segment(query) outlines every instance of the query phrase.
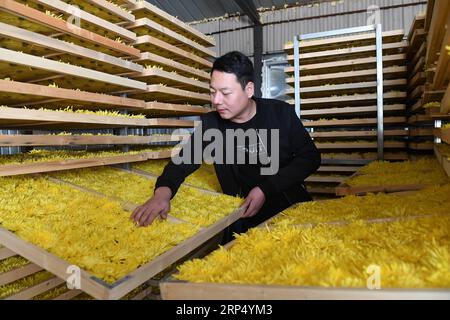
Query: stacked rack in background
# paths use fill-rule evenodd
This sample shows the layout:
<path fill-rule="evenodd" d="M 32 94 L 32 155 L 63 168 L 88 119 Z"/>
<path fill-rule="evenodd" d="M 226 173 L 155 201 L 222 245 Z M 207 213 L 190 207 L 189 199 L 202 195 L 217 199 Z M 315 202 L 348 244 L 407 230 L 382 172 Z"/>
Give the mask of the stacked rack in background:
<path fill-rule="evenodd" d="M 322 165 L 318 174 L 312 176 L 307 180 L 310 192 L 333 194 L 335 186 L 344 180 L 362 165 L 377 158 L 377 72 L 375 32 L 367 32 L 360 34 L 321 39 L 301 41 L 299 45 L 300 93 L 300 116 L 305 127 L 311 130 L 311 134 L 322 154 Z M 405 138 L 408 134 L 405 128 L 406 72 L 406 58 L 407 42 L 403 40 L 404 32 L 401 30 L 382 32 L 383 71 L 384 85 L 384 140 L 385 160 L 402 160 L 407 159 Z M 288 93 L 295 96 L 293 43 L 285 46 L 291 66 L 284 69 L 288 74 L 287 83 L 293 87 Z"/>

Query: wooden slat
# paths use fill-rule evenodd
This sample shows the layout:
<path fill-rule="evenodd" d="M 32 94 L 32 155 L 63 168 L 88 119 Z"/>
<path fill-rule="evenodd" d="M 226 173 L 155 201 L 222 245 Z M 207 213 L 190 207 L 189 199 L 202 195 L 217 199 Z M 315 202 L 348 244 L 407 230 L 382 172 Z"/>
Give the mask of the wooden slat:
<path fill-rule="evenodd" d="M 48 129 L 53 128 L 106 128 L 121 127 L 125 126 L 132 127 L 194 127 L 194 121 L 171 119 L 152 119 L 130 118 L 111 116 L 96 115 L 76 113 L 60 111 L 33 110 L 27 109 L 2 107 L 0 110 L 0 123 L 3 128 L 36 128 L 43 127 Z"/>
<path fill-rule="evenodd" d="M 414 31 L 412 36 L 409 41 L 410 45 L 410 50 L 413 51 L 417 50 L 417 49 L 424 41 L 426 37 L 426 31 L 423 29 L 418 29 Z"/>
<path fill-rule="evenodd" d="M 372 161 L 377 160 L 377 153 L 373 152 L 374 153 L 368 153 L 363 155 L 357 154 L 350 154 L 339 156 L 334 156 L 334 158 L 328 157 L 326 153 L 322 154 L 322 162 L 326 161 L 330 162 L 334 160 L 361 160 Z M 408 160 L 409 158 L 407 153 L 405 152 L 395 152 L 393 153 L 389 152 L 385 152 L 384 156 L 384 160 Z"/>
<path fill-rule="evenodd" d="M 439 129 L 434 129 L 434 132 L 435 136 L 439 138 L 444 142 L 448 144 L 450 144 L 450 128 L 437 128 Z"/>
<path fill-rule="evenodd" d="M 310 133 L 311 137 L 316 138 L 343 138 L 352 137 L 377 137 L 377 130 L 371 131 L 328 131 L 320 132 L 317 131 Z M 384 130 L 384 136 L 407 136 L 409 132 L 405 129 L 401 129 L 397 130 Z"/>
<path fill-rule="evenodd" d="M 209 58 L 213 58 L 217 55 L 212 50 L 208 49 L 201 45 L 151 20 L 147 18 L 141 18 L 126 27 L 131 30 L 140 36 L 146 35 L 150 35 L 160 39 L 188 51 L 193 51 L 199 56 Z"/>
<path fill-rule="evenodd" d="M 130 96 L 132 97 L 144 99 L 147 101 L 155 101 L 173 103 L 187 103 L 202 104 L 206 104 L 210 102 L 210 98 L 209 94 L 202 94 L 174 88 L 172 88 L 160 85 L 148 85 L 146 92 L 140 93 L 131 93 Z"/>
<path fill-rule="evenodd" d="M 415 65 L 418 64 L 419 60 L 423 57 L 425 57 L 426 49 L 426 44 L 424 41 L 418 51 L 411 51 L 409 55 L 410 55 L 413 53 L 414 53 L 414 57 L 409 59 L 408 61 L 409 63 L 410 69 L 414 68 Z"/>
<path fill-rule="evenodd" d="M 60 295 L 53 299 L 54 300 L 69 300 L 83 293 L 83 291 L 76 289 L 72 289 Z"/>
<path fill-rule="evenodd" d="M 317 172 L 341 172 L 352 173 L 357 171 L 362 167 L 358 166 L 322 166 L 318 168 Z"/>
<path fill-rule="evenodd" d="M 30 54 L 45 56 L 45 51 L 51 50 L 51 55 L 56 55 L 56 59 L 65 62 L 70 62 L 99 71 L 103 71 L 109 73 L 114 74 L 129 72 L 136 72 L 138 73 L 143 71 L 143 67 L 138 64 L 128 61 L 80 46 L 26 30 L 0 22 L 0 44 L 5 48 Z M 37 51 L 38 48 L 43 48 L 44 52 Z M 12 43 L 12 39 L 16 39 L 16 42 Z M 1 39 L 2 35 L 7 39 Z"/>
<path fill-rule="evenodd" d="M 320 51 L 324 49 L 327 50 L 334 48 L 342 48 L 346 46 L 361 46 L 374 43 L 375 41 L 375 32 L 370 33 L 355 35 L 341 37 L 312 40 L 300 42 L 299 46 L 301 52 L 305 52 Z M 382 33 L 383 43 L 398 42 L 402 40 L 404 36 L 404 30 L 395 30 L 393 31 L 387 31 Z M 293 44 L 289 44 L 284 46 L 284 50 L 289 52 L 293 51 Z"/>
<path fill-rule="evenodd" d="M 413 115 L 408 118 L 408 124 L 412 124 L 424 122 L 429 122 L 433 121 L 433 118 L 431 116 L 427 115 Z"/>
<path fill-rule="evenodd" d="M 424 68 L 425 64 L 425 58 L 423 57 L 421 57 L 418 62 L 414 65 L 412 71 L 409 73 L 413 76 L 420 72 L 422 72 Z"/>
<path fill-rule="evenodd" d="M 449 85 L 446 90 L 444 96 L 442 100 L 441 107 L 441 113 L 446 114 L 450 113 L 450 85 Z"/>
<path fill-rule="evenodd" d="M 433 134 L 433 129 L 431 128 L 410 128 L 409 132 L 409 136 L 413 137 L 422 136 L 432 136 Z"/>
<path fill-rule="evenodd" d="M 426 79 L 426 73 L 424 72 L 420 72 L 416 74 L 412 77 L 412 78 L 408 80 L 408 86 L 410 91 L 415 89 L 416 86 L 420 85 L 425 83 Z"/>
<path fill-rule="evenodd" d="M 16 255 L 16 253 L 8 249 L 9 248 L 0 247 L 0 260 L 6 259 Z"/>
<path fill-rule="evenodd" d="M 428 67 L 433 64 L 437 61 L 439 52 L 442 45 L 443 38 L 446 31 L 444 26 L 449 17 L 450 9 L 450 3 L 447 1 L 433 1 L 433 3 L 429 3 L 429 5 L 434 5 L 432 10 L 433 14 L 430 24 L 427 39 L 426 63 Z"/>
<path fill-rule="evenodd" d="M 107 20 L 113 23 L 131 22 L 135 22 L 135 18 L 132 13 L 128 12 L 120 6 L 114 5 L 114 3 L 104 0 L 62 0 L 65 2 L 70 4 L 79 6 L 83 10 L 97 16 L 102 19 Z"/>
<path fill-rule="evenodd" d="M 2 286 L 13 282 L 21 279 L 35 273 L 44 270 L 40 267 L 35 264 L 31 263 L 27 265 L 1 274 L 0 275 L 0 286 Z"/>
<path fill-rule="evenodd" d="M 157 116 L 161 117 L 168 116 L 179 116 L 200 115 L 212 111 L 213 109 L 200 106 L 190 105 L 176 104 L 157 102 L 146 102 L 144 111 L 150 115 L 148 116 Z"/>
<path fill-rule="evenodd" d="M 305 182 L 316 182 L 335 183 L 339 183 L 343 182 L 346 178 L 345 176 L 322 176 L 312 175 L 305 179 Z"/>
<path fill-rule="evenodd" d="M 150 287 L 144 289 L 129 300 L 142 300 L 147 296 L 152 293 L 152 288 Z"/>
<path fill-rule="evenodd" d="M 342 84 L 323 86 L 308 87 L 300 88 L 301 98 L 307 99 L 308 98 L 312 98 L 345 94 L 357 94 L 371 93 L 376 92 L 377 88 L 377 84 L 374 80 L 373 82 L 363 82 Z M 393 80 L 385 80 L 383 83 L 383 87 L 385 91 L 397 89 L 402 89 L 406 87 L 407 81 L 406 79 L 397 79 Z M 293 88 L 286 91 L 286 94 L 294 95 L 294 90 Z"/>
<path fill-rule="evenodd" d="M 412 289 L 386 289 L 378 290 L 338 288 L 321 288 L 290 286 L 264 285 L 258 285 L 207 283 L 188 283 L 180 281 L 163 281 L 160 285 L 162 298 L 165 300 L 187 300 L 185 299 L 200 300 L 210 299 L 213 300 L 367 300 L 367 299 L 380 300 L 448 300 L 450 297 L 449 291 L 444 289 L 422 290 Z"/>
<path fill-rule="evenodd" d="M 419 29 L 423 29 L 425 28 L 425 24 L 426 14 L 424 13 L 418 13 L 414 18 L 414 19 L 407 37 L 409 39 L 411 39 L 413 34 L 415 30 Z"/>
<path fill-rule="evenodd" d="M 433 150 L 434 145 L 432 141 L 428 142 L 409 142 L 408 144 L 408 148 L 414 150 Z"/>
<path fill-rule="evenodd" d="M 307 121 L 303 121 L 303 125 L 308 128 L 312 127 L 333 126 L 348 126 L 357 125 L 355 126 L 362 125 L 374 125 L 378 122 L 376 118 L 365 118 L 363 119 L 353 119 L 331 120 L 325 120 Z M 385 124 L 402 124 L 406 122 L 406 117 L 387 117 L 383 120 Z"/>
<path fill-rule="evenodd" d="M 443 42 L 439 52 L 439 56 L 436 67 L 436 72 L 433 79 L 432 84 L 432 88 L 435 90 L 445 89 L 449 85 L 450 79 L 450 56 L 448 52 L 447 48 L 450 44 L 450 8 L 449 6 L 448 16 L 446 24 L 447 27 Z"/>
<path fill-rule="evenodd" d="M 376 69 L 371 69 L 369 70 L 365 70 L 346 72 L 342 72 L 326 74 L 306 76 L 300 77 L 301 87 L 304 87 L 317 85 L 346 83 L 353 82 L 376 81 Z M 384 79 L 394 79 L 402 77 L 406 75 L 407 71 L 407 66 L 397 66 L 395 67 L 388 67 L 383 69 L 383 75 Z M 290 84 L 294 83 L 294 77 L 290 77 L 286 79 L 286 83 Z"/>
<path fill-rule="evenodd" d="M 123 155 L 106 157 L 102 157 L 82 159 L 71 159 L 59 161 L 51 161 L 40 163 L 31 163 L 7 165 L 0 166 L 0 176 L 9 176 L 27 174 L 48 172 L 75 169 L 85 168 L 108 165 L 133 162 L 143 161 L 151 159 L 167 158 L 171 158 L 171 150 L 166 151 L 160 151 L 148 152 L 132 155 Z"/>
<path fill-rule="evenodd" d="M 331 143 L 315 142 L 316 147 L 320 150 L 343 149 L 349 150 L 350 149 L 377 149 L 377 142 L 375 141 L 373 142 L 335 142 Z M 406 148 L 406 142 L 398 141 L 384 141 L 383 148 L 387 149 L 388 148 Z"/>
<path fill-rule="evenodd" d="M 302 65 L 314 63 L 317 61 L 324 62 L 347 59 L 353 59 L 371 56 L 371 55 L 376 56 L 376 47 L 374 44 L 369 46 L 359 47 L 353 47 L 347 48 L 322 51 L 307 53 L 300 53 L 299 57 L 300 59 L 300 64 Z M 408 41 L 400 41 L 402 42 L 390 43 L 384 43 L 382 47 L 383 49 L 383 55 L 387 55 L 398 54 L 403 53 L 408 46 Z M 288 55 L 287 60 L 293 65 L 294 55 Z"/>
<path fill-rule="evenodd" d="M 450 159 L 449 159 L 445 156 L 442 155 L 437 147 L 437 145 L 434 145 L 434 152 L 436 156 L 436 157 L 444 170 L 447 174 L 450 179 Z"/>
<path fill-rule="evenodd" d="M 53 278 L 30 288 L 24 290 L 16 294 L 5 299 L 6 300 L 26 300 L 45 292 L 58 286 L 65 282 L 65 281 L 56 277 Z"/>
<path fill-rule="evenodd" d="M 206 36 L 194 28 L 190 26 L 176 18 L 170 15 L 149 2 L 141 1 L 142 2 L 137 2 L 132 6 L 130 8 L 137 19 L 145 17 L 155 21 L 164 26 L 190 39 L 195 41 L 204 46 L 215 46 L 215 42 L 214 38 Z"/>
<path fill-rule="evenodd" d="M 12 0 L 0 0 L 0 8 L 3 22 L 9 21 L 8 23 L 31 31 L 30 27 L 41 29 L 46 35 L 50 35 L 59 32 L 63 35 L 58 37 L 59 39 L 76 43 L 82 46 L 87 46 L 89 43 L 89 48 L 117 56 L 129 56 L 138 58 L 140 54 L 139 50 L 105 37 L 67 23 L 63 20 L 56 18 Z"/>
<path fill-rule="evenodd" d="M 196 56 L 195 54 L 188 52 L 154 37 L 147 35 L 138 37 L 134 44 L 134 47 L 137 48 L 143 52 L 149 52 L 157 54 L 166 58 L 169 58 L 181 63 L 183 63 L 202 70 L 209 69 L 212 67 L 212 63 L 204 58 Z"/>
<path fill-rule="evenodd" d="M 163 142 L 178 142 L 188 136 L 180 135 L 162 135 L 140 136 L 97 136 L 75 135 L 38 135 L 34 134 L 32 135 L 0 135 L 0 146 L 4 147 L 11 146 L 56 146 L 79 145 L 92 145 L 111 144 L 120 145 L 125 144 L 129 145 L 140 144 L 151 144 Z"/>
<path fill-rule="evenodd" d="M 422 184 L 395 185 L 390 185 L 368 186 L 349 186 L 343 183 L 335 189 L 336 195 L 340 196 L 353 195 L 365 195 L 368 193 L 393 193 L 409 191 L 414 191 L 421 190 L 429 186 Z"/>
<path fill-rule="evenodd" d="M 169 72 L 162 70 L 158 68 L 146 68 L 138 75 L 134 75 L 133 78 L 140 81 L 145 82 L 150 85 L 151 84 L 164 84 L 169 86 L 173 88 L 179 88 L 185 90 L 201 92 L 209 92 L 210 91 L 208 83 L 185 77 L 173 72 Z"/>
<path fill-rule="evenodd" d="M 153 65 L 157 65 L 161 67 L 167 71 L 175 71 L 180 74 L 186 76 L 193 77 L 191 76 L 197 77 L 201 79 L 209 81 L 210 77 L 209 73 L 202 70 L 197 69 L 185 64 L 180 63 L 170 59 L 162 57 L 152 53 L 148 52 L 143 52 L 140 59 L 134 60 L 137 62 L 144 65 L 148 64 Z"/>
<path fill-rule="evenodd" d="M 312 107 L 318 108 L 326 106 L 326 107 L 339 106 L 346 106 L 370 104 L 376 103 L 377 99 L 377 94 L 375 93 L 373 94 L 358 94 L 346 96 L 329 97 L 323 98 L 319 98 L 301 99 L 301 108 L 304 109 Z M 387 92 L 382 96 L 386 104 L 389 98 L 390 103 L 399 102 L 399 103 L 404 102 L 407 95 L 405 92 Z M 289 100 L 288 103 L 292 104 L 296 103 L 292 100 Z"/>
<path fill-rule="evenodd" d="M 343 116 L 363 114 L 371 114 L 377 112 L 377 106 L 368 106 L 366 107 L 353 107 L 333 108 L 317 109 L 305 110 L 301 110 L 301 117 L 310 118 L 322 117 L 327 116 Z M 407 106 L 400 104 L 396 105 L 384 105 L 384 112 L 388 113 L 389 112 L 398 112 L 405 111 L 406 107 Z"/>
<path fill-rule="evenodd" d="M 78 6 L 76 7 L 59 0 L 20 0 L 18 1 L 23 2 L 29 6 L 41 11 L 54 11 L 61 14 L 70 22 L 70 17 L 77 16 L 80 20 L 81 25 L 86 29 L 113 39 L 119 37 L 126 41 L 131 42 L 136 41 L 136 34 L 120 26 L 98 17 L 88 12 L 81 10 Z"/>
<path fill-rule="evenodd" d="M 376 57 L 370 57 L 368 58 L 364 58 L 331 62 L 320 63 L 307 65 L 300 65 L 300 74 L 304 75 L 323 74 L 340 72 L 356 70 L 361 70 L 374 68 L 376 65 Z M 398 54 L 394 55 L 383 56 L 383 67 L 402 65 L 406 61 L 406 54 Z M 290 74 L 294 73 L 294 66 L 290 66 L 285 68 L 285 72 Z"/>
<path fill-rule="evenodd" d="M 30 68 L 34 68 L 46 71 L 51 74 L 61 74 L 69 76 L 75 76 L 78 78 L 100 82 L 122 88 L 137 90 L 145 90 L 146 86 L 145 83 L 113 75 L 111 75 L 93 70 L 63 63 L 23 53 L 15 52 L 11 50 L 0 48 L 0 61 L 10 64 L 16 64 Z M 8 69 L 3 71 L 7 73 Z"/>
<path fill-rule="evenodd" d="M 57 108 L 68 105 L 77 106 L 83 106 L 87 109 L 98 109 L 98 107 L 107 107 L 113 110 L 117 108 L 136 111 L 140 112 L 144 112 L 146 107 L 145 101 L 109 95 L 69 89 L 12 81 L 0 80 L 0 99 L 3 104 L 14 106 L 15 102 L 19 106 L 34 106 L 45 105 L 47 108 L 55 104 Z"/>

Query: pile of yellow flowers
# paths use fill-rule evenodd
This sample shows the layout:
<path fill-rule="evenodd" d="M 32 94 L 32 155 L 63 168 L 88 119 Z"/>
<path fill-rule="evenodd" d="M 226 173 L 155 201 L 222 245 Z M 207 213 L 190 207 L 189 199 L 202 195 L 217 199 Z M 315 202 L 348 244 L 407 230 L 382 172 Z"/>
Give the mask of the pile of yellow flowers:
<path fill-rule="evenodd" d="M 92 190 L 94 190 L 107 196 L 117 197 L 129 203 L 137 204 L 141 204 L 146 201 L 153 195 L 156 179 L 143 177 L 138 175 L 115 169 L 106 167 L 99 168 L 75 170 L 53 173 L 52 176 Z M 181 186 L 175 197 L 171 200 L 171 207 L 170 214 L 175 217 L 199 226 L 204 227 L 211 225 L 236 210 L 242 203 L 242 199 L 233 197 L 226 195 L 209 194 L 188 186 Z"/>
<path fill-rule="evenodd" d="M 446 123 L 444 124 L 443 124 L 442 128 L 445 129 L 449 129 L 450 127 L 450 123 Z"/>
<path fill-rule="evenodd" d="M 359 170 L 360 175 L 355 176 L 345 181 L 347 185 L 354 186 L 398 185 L 407 184 L 442 184 L 449 183 L 450 180 L 440 164 L 435 158 L 425 158 L 415 161 L 392 162 L 384 161 L 375 161 L 371 163 Z"/>
<path fill-rule="evenodd" d="M 222 192 L 221 187 L 217 179 L 214 167 L 215 166 L 203 163 L 199 169 L 186 178 L 185 183 L 189 184 L 196 187 L 207 190 L 218 192 Z M 133 167 L 150 173 L 156 176 L 160 176 L 163 172 L 164 168 L 169 161 L 165 159 L 156 159 L 143 162 L 133 164 Z"/>
<path fill-rule="evenodd" d="M 273 219 L 274 223 L 280 223 L 282 220 L 284 224 L 295 225 L 313 223 L 322 223 L 338 221 L 353 221 L 361 219 L 374 219 L 411 216 L 421 215 L 444 214 L 450 213 L 450 183 L 442 186 L 434 186 L 409 195 L 368 194 L 367 196 L 357 196 L 351 195 L 335 200 L 311 202 L 302 203 L 291 207 L 285 210 Z"/>
<path fill-rule="evenodd" d="M 187 262 L 180 267 L 176 278 L 192 282 L 206 282 L 236 284 L 255 284 L 332 287 L 366 287 L 371 274 L 368 268 L 373 265 L 379 267 L 382 288 L 450 288 L 450 215 L 431 217 L 387 223 L 365 223 L 361 221 L 344 226 L 331 226 L 321 225 L 311 228 L 303 228 L 283 225 L 270 228 L 255 228 L 244 234 L 238 236 L 233 246 L 229 249 L 220 248 L 204 259 L 197 259 Z"/>
<path fill-rule="evenodd" d="M 27 153 L 24 153 L 12 155 L 4 155 L 0 156 L 0 165 L 6 165 L 41 162 L 56 161 L 74 159 L 96 158 L 116 156 L 141 154 L 142 153 L 169 150 L 173 147 L 155 146 L 154 147 L 138 148 L 125 152 L 118 150 L 89 151 L 81 150 L 80 151 L 74 150 L 50 150 L 34 149 Z"/>
<path fill-rule="evenodd" d="M 198 227 L 188 223 L 175 223 L 159 220 L 154 222 L 151 226 L 144 228 L 137 227 L 130 219 L 130 212 L 123 211 L 119 203 L 76 190 L 70 186 L 56 184 L 43 177 L 4 177 L 0 179 L 2 187 L 0 191 L 0 225 L 11 231 L 24 240 L 32 243 L 110 283 L 112 283 L 190 237 L 199 231 Z"/>

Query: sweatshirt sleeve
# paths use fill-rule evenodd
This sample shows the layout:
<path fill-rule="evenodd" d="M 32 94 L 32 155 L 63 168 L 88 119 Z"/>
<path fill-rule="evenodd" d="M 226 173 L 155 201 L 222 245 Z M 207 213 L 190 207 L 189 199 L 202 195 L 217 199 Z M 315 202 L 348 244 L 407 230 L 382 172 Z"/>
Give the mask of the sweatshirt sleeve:
<path fill-rule="evenodd" d="M 155 190 L 159 187 L 169 187 L 172 193 L 172 198 L 175 196 L 180 186 L 184 181 L 186 177 L 190 175 L 200 167 L 202 162 L 203 145 L 201 136 L 202 132 L 201 128 L 197 127 L 188 139 L 186 143 L 183 143 L 182 148 L 177 156 L 173 156 L 165 167 L 162 174 L 158 178 L 155 186 Z M 200 144 L 197 144 L 199 140 Z M 193 152 L 197 150 L 197 153 Z"/>
<path fill-rule="evenodd" d="M 289 108 L 287 121 L 289 124 L 289 138 L 291 142 L 291 149 L 292 159 L 289 164 L 282 168 L 275 174 L 270 176 L 259 185 L 260 188 L 266 196 L 266 197 L 272 194 L 283 192 L 293 186 L 304 182 L 304 180 L 318 169 L 321 163 L 321 156 L 310 136 L 297 116 L 294 109 L 291 105 Z"/>

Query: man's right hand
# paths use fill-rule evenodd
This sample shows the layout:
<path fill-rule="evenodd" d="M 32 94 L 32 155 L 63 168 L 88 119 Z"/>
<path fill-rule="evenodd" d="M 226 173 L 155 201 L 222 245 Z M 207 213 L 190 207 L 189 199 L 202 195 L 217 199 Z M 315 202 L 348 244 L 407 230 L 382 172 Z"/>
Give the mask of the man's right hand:
<path fill-rule="evenodd" d="M 142 226 L 148 226 L 159 216 L 166 220 L 170 207 L 170 201 L 172 193 L 169 187 L 160 187 L 155 190 L 153 197 L 148 200 L 147 202 L 142 205 L 137 207 L 133 212 L 130 219 L 134 220 L 137 225 Z"/>

